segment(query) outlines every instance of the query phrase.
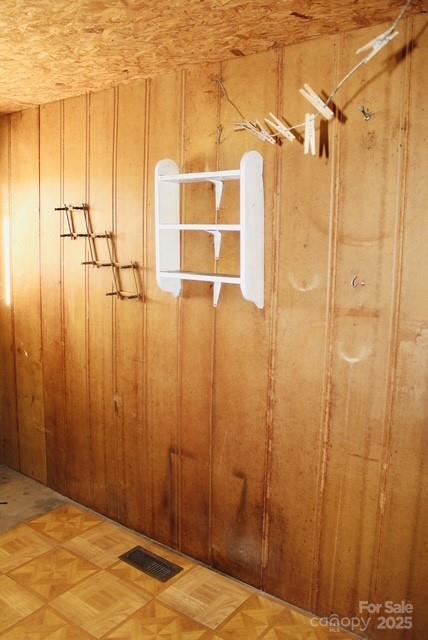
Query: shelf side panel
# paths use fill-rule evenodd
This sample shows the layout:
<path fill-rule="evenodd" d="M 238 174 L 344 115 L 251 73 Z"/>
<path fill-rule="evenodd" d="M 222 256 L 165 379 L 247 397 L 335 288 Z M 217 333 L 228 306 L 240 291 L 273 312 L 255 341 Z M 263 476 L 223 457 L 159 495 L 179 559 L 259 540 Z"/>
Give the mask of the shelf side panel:
<path fill-rule="evenodd" d="M 160 229 L 160 224 L 178 224 L 180 220 L 180 187 L 179 183 L 161 181 L 160 177 L 165 175 L 178 174 L 179 168 L 174 161 L 166 159 L 158 162 L 155 172 L 155 213 L 156 235 L 156 274 L 158 286 L 163 290 L 168 292 L 177 297 L 181 291 L 181 281 L 176 279 L 161 277 L 160 271 L 179 271 L 181 262 L 180 249 L 180 231 L 176 229 Z"/>
<path fill-rule="evenodd" d="M 264 308 L 264 202 L 263 179 L 263 158 L 259 152 L 252 151 L 244 154 L 241 161 L 240 205 L 241 227 L 241 248 L 240 255 L 241 289 L 244 298 L 255 303 L 259 309 Z"/>

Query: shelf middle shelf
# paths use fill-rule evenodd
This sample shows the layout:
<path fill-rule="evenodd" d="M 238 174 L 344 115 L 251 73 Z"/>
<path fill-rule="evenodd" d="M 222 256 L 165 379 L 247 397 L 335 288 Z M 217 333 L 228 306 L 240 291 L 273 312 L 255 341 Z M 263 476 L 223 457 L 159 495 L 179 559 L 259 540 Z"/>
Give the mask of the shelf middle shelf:
<path fill-rule="evenodd" d="M 176 223 L 159 223 L 159 229 L 164 230 L 172 230 L 195 231 L 201 231 L 212 232 L 216 231 L 221 232 L 235 231 L 238 232 L 242 229 L 240 224 L 214 224 L 206 223 L 208 224 Z"/>
<path fill-rule="evenodd" d="M 181 280 L 203 281 L 208 282 L 226 284 L 240 284 L 241 280 L 239 276 L 224 274 L 202 273 L 194 272 L 172 271 L 161 271 L 159 274 L 161 278 L 171 278 Z"/>

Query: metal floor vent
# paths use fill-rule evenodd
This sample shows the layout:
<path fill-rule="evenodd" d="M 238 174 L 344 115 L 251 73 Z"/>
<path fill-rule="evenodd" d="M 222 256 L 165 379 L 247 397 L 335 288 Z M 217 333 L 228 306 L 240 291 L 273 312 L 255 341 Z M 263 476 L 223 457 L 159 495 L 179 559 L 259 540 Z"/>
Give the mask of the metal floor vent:
<path fill-rule="evenodd" d="M 145 550 L 140 546 L 136 546 L 124 554 L 119 557 L 119 559 L 144 572 L 154 578 L 162 582 L 165 582 L 176 575 L 183 570 L 183 567 L 178 566 L 159 556 Z"/>

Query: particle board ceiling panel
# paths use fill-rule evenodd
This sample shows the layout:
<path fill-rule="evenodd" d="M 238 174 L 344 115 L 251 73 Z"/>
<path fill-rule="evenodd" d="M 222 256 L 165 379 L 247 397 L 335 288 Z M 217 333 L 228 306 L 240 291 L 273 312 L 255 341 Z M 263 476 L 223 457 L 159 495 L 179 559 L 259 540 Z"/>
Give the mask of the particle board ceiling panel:
<path fill-rule="evenodd" d="M 253 53 L 329 33 L 348 30 L 394 18 L 404 0 L 256 0 L 251 2 L 239 0 L 26 0 L 3 0 L 0 4 L 0 60 L 0 112 L 8 112 L 70 96 L 102 89 L 130 79 L 146 77 L 202 62 L 214 62 Z M 414 0 L 411 12 L 421 11 L 426 0 Z"/>

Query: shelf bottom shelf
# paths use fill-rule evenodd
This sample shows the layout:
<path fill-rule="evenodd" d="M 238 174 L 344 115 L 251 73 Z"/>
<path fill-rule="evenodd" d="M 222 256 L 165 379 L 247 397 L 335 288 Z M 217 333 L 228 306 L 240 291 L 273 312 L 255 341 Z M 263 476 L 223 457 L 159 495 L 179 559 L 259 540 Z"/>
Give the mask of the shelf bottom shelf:
<path fill-rule="evenodd" d="M 239 285 L 241 281 L 240 277 L 226 274 L 215 274 L 191 272 L 171 271 L 161 271 L 158 275 L 162 278 L 171 278 L 180 280 L 201 281 L 225 284 L 234 284 Z"/>

